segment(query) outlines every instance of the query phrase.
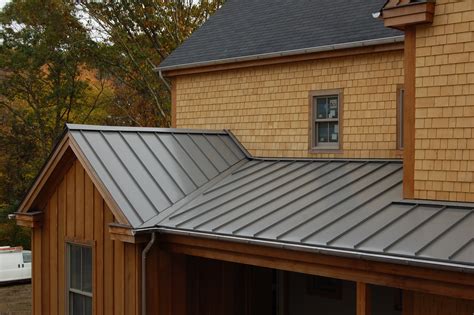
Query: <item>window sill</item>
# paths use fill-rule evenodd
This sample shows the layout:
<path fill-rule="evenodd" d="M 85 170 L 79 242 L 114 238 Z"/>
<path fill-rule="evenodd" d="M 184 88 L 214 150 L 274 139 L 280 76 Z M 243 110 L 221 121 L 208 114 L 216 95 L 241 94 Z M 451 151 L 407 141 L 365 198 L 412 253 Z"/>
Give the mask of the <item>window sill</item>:
<path fill-rule="evenodd" d="M 309 151 L 310 154 L 342 154 L 343 152 L 343 150 L 339 148 L 311 148 Z"/>

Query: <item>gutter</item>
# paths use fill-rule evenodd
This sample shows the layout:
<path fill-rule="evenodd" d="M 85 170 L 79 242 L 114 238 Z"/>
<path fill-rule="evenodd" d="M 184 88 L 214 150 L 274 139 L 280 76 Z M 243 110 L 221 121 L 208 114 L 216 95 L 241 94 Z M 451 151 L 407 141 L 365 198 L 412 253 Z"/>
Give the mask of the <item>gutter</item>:
<path fill-rule="evenodd" d="M 413 266 L 434 268 L 444 270 L 455 271 L 465 273 L 474 273 L 474 265 L 466 265 L 455 263 L 451 263 L 440 261 L 433 261 L 423 260 L 400 256 L 377 254 L 358 251 L 316 246 L 289 243 L 285 243 L 267 240 L 255 239 L 244 237 L 221 235 L 223 234 L 215 234 L 204 232 L 199 232 L 169 228 L 160 227 L 153 230 L 166 234 L 181 235 L 202 238 L 213 239 L 255 245 L 266 246 L 276 248 L 295 250 L 320 254 L 374 261 L 394 263 Z"/>
<path fill-rule="evenodd" d="M 395 43 L 399 43 L 404 41 L 404 35 L 375 39 L 351 42 L 329 45 L 307 48 L 290 50 L 284 51 L 259 54 L 238 57 L 218 59 L 218 60 L 205 61 L 167 66 L 158 66 L 153 70 L 156 71 L 162 76 L 161 72 L 174 70 L 208 66 L 230 63 L 258 60 L 280 57 L 307 54 L 312 53 L 332 51 L 344 49 L 356 48 Z"/>
<path fill-rule="evenodd" d="M 147 314 L 146 307 L 146 281 L 147 277 L 146 266 L 146 261 L 147 255 L 154 243 L 156 239 L 156 233 L 152 232 L 150 241 L 148 242 L 146 246 L 142 252 L 142 262 L 141 260 L 142 268 L 142 292 L 141 290 L 142 297 L 141 301 L 142 305 L 142 315 L 146 315 Z"/>

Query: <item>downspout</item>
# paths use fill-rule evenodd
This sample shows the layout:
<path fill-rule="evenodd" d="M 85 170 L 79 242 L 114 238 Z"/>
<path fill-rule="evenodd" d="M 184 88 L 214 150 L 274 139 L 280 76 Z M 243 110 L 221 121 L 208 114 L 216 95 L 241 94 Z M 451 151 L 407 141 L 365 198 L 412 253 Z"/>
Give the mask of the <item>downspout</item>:
<path fill-rule="evenodd" d="M 152 232 L 150 241 L 148 242 L 146 246 L 142 252 L 142 293 L 141 291 L 142 297 L 142 315 L 146 315 L 147 314 L 146 309 L 146 275 L 147 277 L 146 268 L 146 259 L 147 255 L 154 243 L 156 238 L 155 232 Z"/>
<path fill-rule="evenodd" d="M 169 91 L 170 92 L 172 91 L 171 87 L 164 77 L 163 76 L 162 71 L 160 70 L 158 70 L 158 74 L 160 78 L 165 85 Z"/>

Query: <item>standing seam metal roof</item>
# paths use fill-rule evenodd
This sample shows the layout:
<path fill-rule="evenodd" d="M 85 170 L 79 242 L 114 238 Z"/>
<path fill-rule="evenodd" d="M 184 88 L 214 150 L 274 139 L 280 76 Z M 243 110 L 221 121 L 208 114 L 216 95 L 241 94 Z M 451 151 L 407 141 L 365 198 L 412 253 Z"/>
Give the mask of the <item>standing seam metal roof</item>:
<path fill-rule="evenodd" d="M 401 161 L 313 160 L 284 160 L 280 161 L 251 159 L 248 163 L 238 168 L 223 179 L 171 213 L 156 217 L 157 221 L 149 222 L 166 231 L 193 232 L 246 239 L 293 244 L 311 247 L 346 250 L 392 257 L 406 258 L 435 263 L 456 263 L 474 271 L 474 204 L 467 204 L 402 200 L 402 165 Z"/>
<path fill-rule="evenodd" d="M 180 130 L 148 128 L 101 127 L 97 126 L 67 125 L 70 135 L 77 144 L 106 188 L 118 204 L 132 227 L 137 227 L 154 217 L 207 183 L 229 168 L 241 161 L 245 158 L 245 154 L 226 132 Z"/>
<path fill-rule="evenodd" d="M 182 130 L 176 129 L 134 128 L 68 125 L 69 132 L 101 181 L 114 199 L 136 232 L 159 230 L 169 233 L 191 233 L 293 246 L 376 255 L 388 259 L 409 259 L 437 265 L 453 264 L 474 272 L 474 204 L 468 204 L 402 200 L 402 163 L 398 160 L 378 160 L 268 159 L 251 157 L 228 132 Z"/>

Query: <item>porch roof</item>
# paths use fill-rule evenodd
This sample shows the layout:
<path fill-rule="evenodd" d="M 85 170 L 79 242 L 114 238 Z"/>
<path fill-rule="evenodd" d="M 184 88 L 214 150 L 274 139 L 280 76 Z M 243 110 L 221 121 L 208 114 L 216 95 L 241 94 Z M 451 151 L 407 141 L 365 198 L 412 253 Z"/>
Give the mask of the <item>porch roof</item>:
<path fill-rule="evenodd" d="M 169 212 L 165 212 L 148 223 L 167 233 L 189 234 L 276 246 L 354 256 L 369 259 L 398 261 L 403 263 L 426 264 L 474 271 L 474 204 L 441 202 L 417 200 L 402 200 L 402 162 L 393 160 L 280 160 L 247 158 L 247 162 L 182 206 Z"/>

